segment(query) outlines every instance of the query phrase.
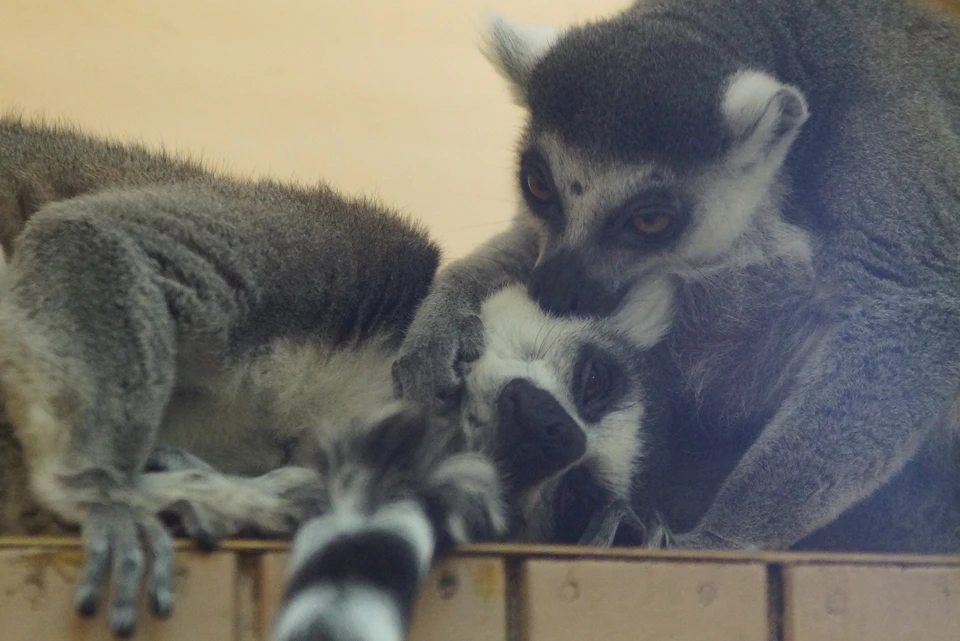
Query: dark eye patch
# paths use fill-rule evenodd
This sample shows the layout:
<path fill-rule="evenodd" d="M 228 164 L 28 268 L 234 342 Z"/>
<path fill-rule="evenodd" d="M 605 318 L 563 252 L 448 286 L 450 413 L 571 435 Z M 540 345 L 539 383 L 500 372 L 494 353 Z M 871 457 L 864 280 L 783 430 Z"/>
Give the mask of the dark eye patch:
<path fill-rule="evenodd" d="M 615 357 L 602 347 L 592 343 L 585 343 L 580 347 L 574 370 L 571 393 L 576 403 L 578 412 L 585 422 L 593 423 L 599 421 L 626 393 L 629 384 L 628 373 Z"/>
<path fill-rule="evenodd" d="M 554 225 L 562 225 L 563 221 L 561 199 L 548 164 L 541 154 L 535 150 L 530 150 L 521 154 L 518 176 L 521 191 L 532 212 L 538 217 Z"/>

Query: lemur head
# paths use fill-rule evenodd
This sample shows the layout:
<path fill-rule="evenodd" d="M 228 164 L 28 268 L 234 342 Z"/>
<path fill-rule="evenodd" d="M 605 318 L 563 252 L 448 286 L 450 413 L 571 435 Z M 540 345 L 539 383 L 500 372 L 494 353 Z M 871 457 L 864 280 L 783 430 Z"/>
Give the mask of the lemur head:
<path fill-rule="evenodd" d="M 808 114 L 807 102 L 799 90 L 742 63 L 723 43 L 663 17 L 645 17 L 636 9 L 617 18 L 565 30 L 518 25 L 496 16 L 490 22 L 485 50 L 530 116 L 519 144 L 518 182 L 522 195 L 522 212 L 541 230 L 540 255 L 530 285 L 532 295 L 545 309 L 559 313 L 609 314 L 621 303 L 624 294 L 651 274 L 693 278 L 741 258 L 765 236 L 778 233 L 785 158 Z"/>
<path fill-rule="evenodd" d="M 631 500 L 632 483 L 645 454 L 644 422 L 648 419 L 644 358 L 627 338 L 599 320 L 570 317 L 558 318 L 542 311 L 521 286 L 511 286 L 490 297 L 483 305 L 484 347 L 481 358 L 466 365 L 461 421 L 476 448 L 492 456 L 504 478 L 514 522 L 511 537 L 518 539 L 576 543 L 603 509 L 615 502 L 626 504 Z"/>

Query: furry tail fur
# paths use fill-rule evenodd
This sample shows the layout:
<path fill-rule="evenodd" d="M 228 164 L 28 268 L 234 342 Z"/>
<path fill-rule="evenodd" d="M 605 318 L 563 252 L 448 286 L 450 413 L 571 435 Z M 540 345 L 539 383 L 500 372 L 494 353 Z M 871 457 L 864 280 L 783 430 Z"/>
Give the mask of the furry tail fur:
<path fill-rule="evenodd" d="M 493 538 L 504 533 L 506 521 L 497 474 L 492 462 L 477 453 L 467 452 L 462 432 L 447 423 L 408 407 L 393 408 L 372 426 L 327 451 L 322 465 L 328 480 L 329 493 L 324 514 L 307 522 L 298 532 L 293 547 L 284 602 L 275 624 L 274 641 L 315 641 L 323 639 L 354 639 L 358 641 L 400 641 L 406 636 L 411 610 L 423 579 L 435 558 L 460 543 Z"/>

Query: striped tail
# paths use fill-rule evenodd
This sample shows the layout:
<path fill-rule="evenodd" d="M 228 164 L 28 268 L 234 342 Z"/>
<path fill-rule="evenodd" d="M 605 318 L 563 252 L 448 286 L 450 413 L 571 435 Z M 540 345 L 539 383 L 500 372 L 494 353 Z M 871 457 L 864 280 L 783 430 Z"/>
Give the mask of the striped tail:
<path fill-rule="evenodd" d="M 288 581 L 284 602 L 274 626 L 274 641 L 402 641 L 406 636 L 412 609 L 424 578 L 436 557 L 465 542 L 495 538 L 504 532 L 506 524 L 497 475 L 492 462 L 476 453 L 467 452 L 462 434 L 452 426 L 404 406 L 339 446 L 326 470 L 330 491 L 326 513 L 303 524 L 295 538 L 288 570 Z"/>
<path fill-rule="evenodd" d="M 423 578 L 434 558 L 435 542 L 433 528 L 423 509 L 416 502 L 407 500 L 388 505 L 366 518 L 353 514 L 334 514 L 314 519 L 303 526 L 295 538 L 284 607 L 276 623 L 275 641 L 355 640 L 360 641 L 403 641 L 410 617 L 410 612 Z"/>

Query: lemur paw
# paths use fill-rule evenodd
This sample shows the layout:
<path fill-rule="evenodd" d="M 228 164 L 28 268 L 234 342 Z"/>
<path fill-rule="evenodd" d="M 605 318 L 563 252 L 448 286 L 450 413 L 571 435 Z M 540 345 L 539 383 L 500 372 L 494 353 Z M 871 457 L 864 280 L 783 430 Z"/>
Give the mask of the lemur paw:
<path fill-rule="evenodd" d="M 412 327 L 392 368 L 396 397 L 420 403 L 430 410 L 443 409 L 455 404 L 463 382 L 463 364 L 476 360 L 481 355 L 483 348 L 483 329 L 480 317 L 470 314 L 458 318 L 441 314 L 431 317 L 428 323 Z"/>
<path fill-rule="evenodd" d="M 171 527 L 177 534 L 187 537 L 203 550 L 210 551 L 216 548 L 222 540 L 245 534 L 256 536 L 271 535 L 291 535 L 302 522 L 319 513 L 322 484 L 317 472 L 307 468 L 289 466 L 252 478 L 224 475 L 201 459 L 180 448 L 160 445 L 154 448 L 146 464 L 142 484 L 163 506 L 162 516 L 172 517 Z"/>
<path fill-rule="evenodd" d="M 110 605 L 109 620 L 112 631 L 119 637 L 130 637 L 135 631 L 140 590 L 149 561 L 148 588 L 152 610 L 158 617 L 165 618 L 173 612 L 173 593 L 174 551 L 171 537 L 155 515 L 132 506 L 120 503 L 105 503 L 90 506 L 83 530 L 83 542 L 85 550 L 85 565 L 75 598 L 75 607 L 82 616 L 92 616 L 97 612 L 103 597 L 104 584 L 108 574 L 113 590 L 113 600 Z"/>
<path fill-rule="evenodd" d="M 598 547 L 632 547 L 644 545 L 648 541 L 647 527 L 625 499 L 615 499 L 606 506 L 597 510 L 577 544 Z"/>
<path fill-rule="evenodd" d="M 317 472 L 307 468 L 284 467 L 255 478 L 246 478 L 222 475 L 213 470 L 193 468 L 167 473 L 145 474 L 142 482 L 149 495 L 162 498 L 164 514 L 173 516 L 182 534 L 196 543 L 203 550 L 213 550 L 225 539 L 243 535 L 256 536 L 284 536 L 293 534 L 300 524 L 320 511 L 321 480 Z"/>

